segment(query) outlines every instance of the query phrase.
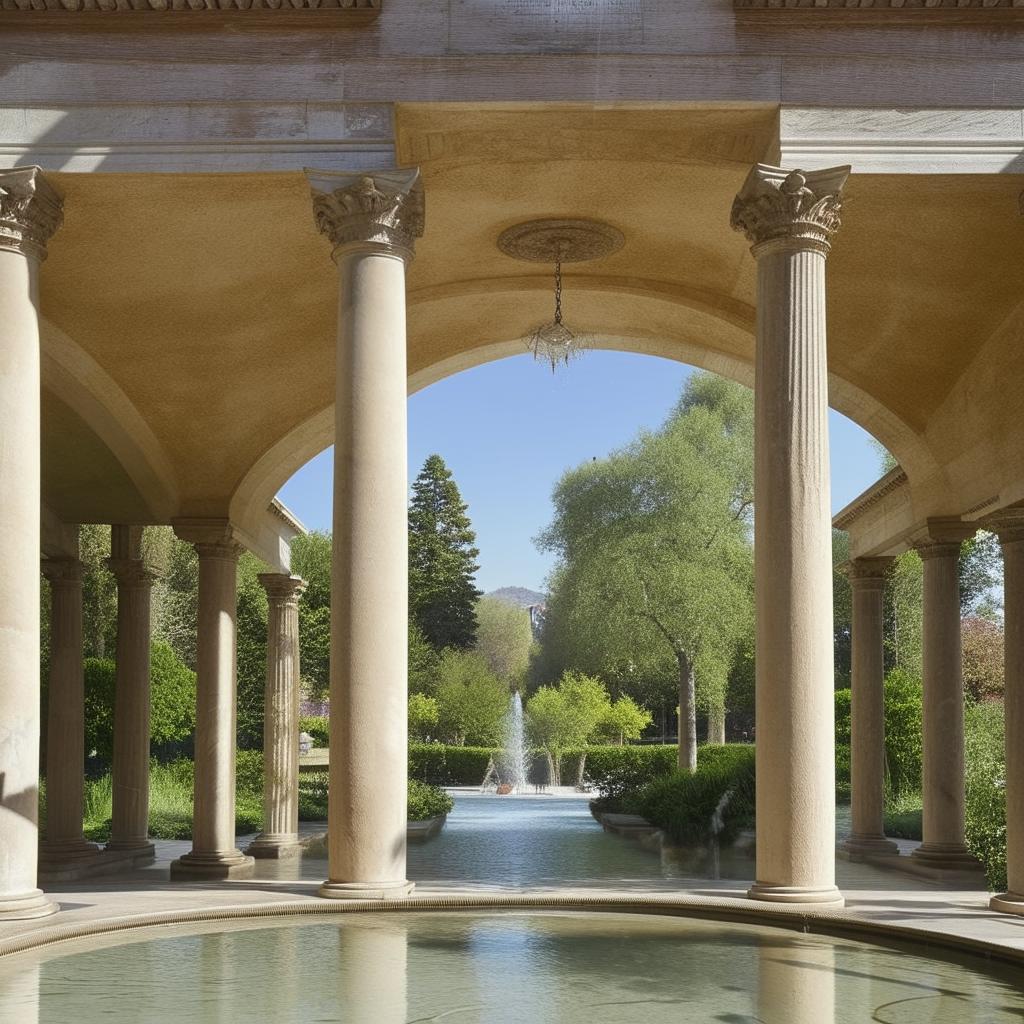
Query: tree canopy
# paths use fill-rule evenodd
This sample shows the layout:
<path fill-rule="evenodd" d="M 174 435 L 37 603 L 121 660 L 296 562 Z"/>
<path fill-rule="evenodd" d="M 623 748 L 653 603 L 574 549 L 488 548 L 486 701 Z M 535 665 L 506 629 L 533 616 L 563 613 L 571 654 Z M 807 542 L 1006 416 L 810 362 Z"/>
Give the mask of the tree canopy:
<path fill-rule="evenodd" d="M 478 624 L 476 650 L 485 658 L 494 674 L 514 688 L 519 688 L 526 674 L 533 642 L 533 634 L 529 614 L 526 609 L 496 598 L 486 596 L 477 601 L 476 610 Z"/>
<path fill-rule="evenodd" d="M 409 606 L 412 619 L 435 650 L 472 648 L 476 638 L 477 624 L 475 606 L 481 595 L 474 582 L 479 551 L 475 546 L 475 534 L 455 480 L 440 455 L 434 454 L 427 458 L 413 485 L 409 511 Z"/>
<path fill-rule="evenodd" d="M 680 766 L 692 768 L 696 765 L 696 699 L 713 714 L 722 714 L 730 667 L 739 642 L 752 626 L 752 397 L 749 390 L 704 373 L 690 376 L 677 408 L 659 430 L 643 434 L 625 449 L 567 472 L 554 489 L 555 519 L 537 541 L 542 548 L 557 553 L 558 565 L 553 577 L 551 607 L 562 620 L 562 641 L 576 666 L 617 677 L 630 670 L 643 678 L 673 672 L 679 685 Z"/>

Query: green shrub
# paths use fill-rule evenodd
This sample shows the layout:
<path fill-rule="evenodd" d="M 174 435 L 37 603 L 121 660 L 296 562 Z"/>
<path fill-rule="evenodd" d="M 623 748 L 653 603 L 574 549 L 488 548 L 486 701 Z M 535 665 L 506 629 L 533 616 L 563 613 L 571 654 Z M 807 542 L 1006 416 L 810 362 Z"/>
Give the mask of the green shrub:
<path fill-rule="evenodd" d="M 438 787 L 409 778 L 408 783 L 408 802 L 407 821 L 421 821 L 449 813 L 454 805 L 452 797 Z"/>
<path fill-rule="evenodd" d="M 966 843 L 969 849 L 984 865 L 989 888 L 1001 891 L 1006 888 L 1006 821 L 1004 708 L 1001 702 L 987 702 L 967 707 L 965 724 L 966 770 Z"/>
<path fill-rule="evenodd" d="M 326 820 L 329 782 L 329 774 L 326 770 L 316 772 L 301 772 L 299 778 L 299 819 L 303 821 L 321 821 Z"/>
<path fill-rule="evenodd" d="M 676 769 L 671 774 L 651 781 L 634 794 L 625 796 L 626 805 L 663 830 L 672 841 L 681 845 L 705 841 L 712 835 L 712 818 L 719 809 L 722 817 L 719 840 L 725 844 L 734 840 L 740 829 L 753 826 L 755 802 L 755 754 L 753 745 L 735 744 L 716 748 L 721 755 L 702 758 L 703 749 L 698 754 L 698 764 L 695 772 Z M 728 800 L 722 803 L 727 793 Z"/>
<path fill-rule="evenodd" d="M 851 756 L 849 743 L 841 743 L 837 741 L 835 749 L 835 779 L 836 801 L 840 803 L 849 803 L 851 795 L 851 765 L 850 760 Z"/>
<path fill-rule="evenodd" d="M 588 748 L 584 779 L 609 806 L 620 800 L 628 793 L 636 791 L 651 780 L 668 774 L 677 767 L 678 749 L 676 745 L 637 745 L 633 746 L 604 746 Z M 717 748 L 704 746 L 698 754 L 698 766 L 707 753 Z"/>
<path fill-rule="evenodd" d="M 409 744 L 409 777 L 436 785 L 480 785 L 483 781 L 489 762 L 496 752 L 494 748 L 481 747 L 448 746 L 441 744 Z"/>
<path fill-rule="evenodd" d="M 299 731 L 308 733 L 313 738 L 316 747 L 329 747 L 329 720 L 327 716 L 302 716 L 299 720 Z"/>
<path fill-rule="evenodd" d="M 250 750 L 237 750 L 235 775 L 236 783 L 236 801 L 244 796 L 255 795 L 261 798 L 264 784 L 264 757 L 262 751 Z"/>

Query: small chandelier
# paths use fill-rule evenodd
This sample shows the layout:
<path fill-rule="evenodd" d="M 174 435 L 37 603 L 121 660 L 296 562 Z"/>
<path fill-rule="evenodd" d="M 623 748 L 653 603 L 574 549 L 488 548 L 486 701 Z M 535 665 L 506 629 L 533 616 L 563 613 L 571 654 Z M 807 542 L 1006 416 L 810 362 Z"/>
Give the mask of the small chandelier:
<path fill-rule="evenodd" d="M 505 230 L 498 239 L 498 247 L 503 253 L 516 259 L 554 264 L 555 276 L 554 319 L 535 328 L 525 340 L 527 348 L 532 352 L 536 360 L 548 363 L 554 373 L 560 363 L 566 365 L 590 346 L 589 340 L 575 333 L 564 324 L 561 304 L 562 286 L 562 264 L 566 262 L 580 262 L 598 259 L 617 251 L 625 243 L 622 234 L 615 227 L 596 221 L 563 218 L 539 220 L 516 225 Z"/>
<path fill-rule="evenodd" d="M 533 353 L 535 360 L 548 362 L 553 373 L 561 362 L 567 366 L 571 360 L 580 356 L 586 346 L 580 337 L 576 335 L 564 324 L 561 305 L 562 284 L 561 261 L 561 251 L 559 251 L 555 263 L 555 300 L 553 320 L 538 326 L 527 340 L 527 348 Z"/>

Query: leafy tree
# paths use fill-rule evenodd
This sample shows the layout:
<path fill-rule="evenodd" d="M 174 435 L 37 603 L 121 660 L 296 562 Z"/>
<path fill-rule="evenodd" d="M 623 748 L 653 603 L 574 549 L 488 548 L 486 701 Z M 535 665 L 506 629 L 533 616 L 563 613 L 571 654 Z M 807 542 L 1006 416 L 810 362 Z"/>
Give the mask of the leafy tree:
<path fill-rule="evenodd" d="M 456 745 L 495 745 L 500 741 L 503 718 L 509 706 L 509 689 L 491 671 L 484 658 L 473 652 L 446 650 L 441 657 L 438 669 L 438 685 L 436 694 L 440 735 Z"/>
<path fill-rule="evenodd" d="M 477 627 L 475 605 L 481 594 L 474 582 L 479 551 L 475 546 L 475 535 L 456 483 L 440 455 L 435 454 L 428 457 L 413 485 L 409 513 L 409 599 L 410 615 L 434 649 L 440 651 L 446 648 L 465 650 L 474 646 Z"/>
<path fill-rule="evenodd" d="M 84 525 L 80 528 L 79 541 L 79 557 L 83 564 L 83 644 L 86 657 L 103 658 L 114 655 L 116 644 L 117 620 L 117 596 L 116 581 L 105 561 L 110 557 L 111 531 L 110 526 L 96 525 Z"/>
<path fill-rule="evenodd" d="M 438 684 L 438 674 L 441 657 L 430 644 L 415 622 L 409 621 L 408 659 L 409 689 L 410 693 L 434 694 Z"/>
<path fill-rule="evenodd" d="M 834 657 L 835 689 L 849 688 L 851 684 L 852 638 L 852 592 L 848 578 L 842 568 L 849 559 L 849 536 L 846 532 L 832 528 L 833 597 Z"/>
<path fill-rule="evenodd" d="M 412 693 L 408 701 L 408 726 L 410 739 L 425 741 L 439 723 L 439 706 L 437 700 L 429 696 L 419 693 Z"/>
<path fill-rule="evenodd" d="M 1004 639 L 1003 628 L 999 623 L 974 615 L 968 615 L 961 622 L 963 678 L 965 692 L 968 698 L 976 702 L 1002 698 L 1004 687 Z"/>
<path fill-rule="evenodd" d="M 237 686 L 237 732 L 240 746 L 254 748 L 262 747 L 267 663 L 268 600 L 266 592 L 258 578 L 259 573 L 267 571 L 266 566 L 250 552 L 244 552 L 239 559 L 237 579 L 236 644 Z"/>
<path fill-rule="evenodd" d="M 978 606 L 989 597 L 990 591 L 1000 583 L 1002 578 L 1002 558 L 998 540 L 994 534 L 981 530 L 962 544 L 959 562 L 959 577 L 961 608 L 964 617 L 975 611 Z"/>
<path fill-rule="evenodd" d="M 323 531 L 314 531 L 307 534 L 294 537 L 291 549 L 291 565 L 293 574 L 300 576 L 306 581 L 307 585 L 300 601 L 300 616 L 303 606 L 310 610 L 331 607 L 331 575 L 332 543 L 330 534 Z"/>
<path fill-rule="evenodd" d="M 166 641 L 185 665 L 194 670 L 196 666 L 198 615 L 198 558 L 194 546 L 172 536 L 164 573 L 154 586 L 154 635 Z"/>
<path fill-rule="evenodd" d="M 576 672 L 566 671 L 557 687 L 543 686 L 527 702 L 526 713 L 529 732 L 533 742 L 544 750 L 548 760 L 549 777 L 554 784 L 558 784 L 561 777 L 561 761 L 564 754 L 570 748 L 583 746 L 608 717 L 611 706 L 606 688 L 599 679 Z M 584 760 L 581 756 L 579 771 L 581 780 L 585 767 Z"/>
<path fill-rule="evenodd" d="M 304 692 L 313 699 L 323 699 L 329 693 L 330 675 L 330 618 L 332 545 L 330 533 L 315 531 L 296 537 L 292 543 L 292 572 L 306 580 L 307 586 L 299 601 L 300 670 Z"/>
<path fill-rule="evenodd" d="M 496 598 L 484 597 L 477 602 L 476 611 L 478 624 L 476 650 L 486 659 L 494 674 L 504 681 L 517 686 L 523 681 L 528 667 L 533 638 L 529 614 L 527 610 Z"/>
<path fill-rule="evenodd" d="M 721 719 L 729 673 L 740 640 L 749 632 L 753 600 L 750 525 L 752 509 L 752 397 L 747 389 L 694 373 L 675 412 L 658 432 L 643 434 L 626 449 L 568 472 L 554 489 L 555 520 L 537 542 L 560 557 L 552 582 L 552 603 L 563 620 L 563 638 L 582 656 L 571 658 L 574 665 L 608 665 L 618 670 L 628 661 L 643 678 L 666 674 L 673 665 L 679 696 L 679 766 L 692 769 L 696 766 L 696 704 Z"/>
<path fill-rule="evenodd" d="M 596 735 L 621 746 L 627 741 L 639 739 L 643 732 L 653 721 L 651 713 L 639 705 L 628 696 L 623 696 L 610 703 L 596 729 Z"/>

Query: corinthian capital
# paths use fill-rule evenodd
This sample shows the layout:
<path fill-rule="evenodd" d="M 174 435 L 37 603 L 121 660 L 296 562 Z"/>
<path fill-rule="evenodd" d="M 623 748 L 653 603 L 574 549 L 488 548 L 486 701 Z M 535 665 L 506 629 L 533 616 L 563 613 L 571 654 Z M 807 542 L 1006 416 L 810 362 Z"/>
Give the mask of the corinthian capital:
<path fill-rule="evenodd" d="M 47 242 L 61 225 L 63 218 L 63 196 L 43 175 L 38 166 L 0 170 L 0 249 L 15 252 L 41 261 L 45 259 Z"/>
<path fill-rule="evenodd" d="M 797 247 L 816 249 L 827 254 L 831 236 L 840 227 L 841 191 L 850 171 L 848 166 L 805 172 L 799 170 L 789 171 L 763 164 L 755 164 L 731 207 L 731 227 L 743 232 L 752 244 L 752 250 L 756 257 L 761 247 L 771 243 L 797 243 Z"/>
<path fill-rule="evenodd" d="M 307 171 L 312 190 L 314 215 L 318 230 L 329 238 L 336 252 L 344 246 L 355 243 L 374 244 L 393 250 L 404 258 L 411 258 L 416 238 L 422 237 L 424 227 L 424 198 L 419 170 L 384 171 L 360 174 Z"/>

